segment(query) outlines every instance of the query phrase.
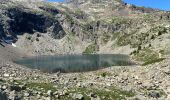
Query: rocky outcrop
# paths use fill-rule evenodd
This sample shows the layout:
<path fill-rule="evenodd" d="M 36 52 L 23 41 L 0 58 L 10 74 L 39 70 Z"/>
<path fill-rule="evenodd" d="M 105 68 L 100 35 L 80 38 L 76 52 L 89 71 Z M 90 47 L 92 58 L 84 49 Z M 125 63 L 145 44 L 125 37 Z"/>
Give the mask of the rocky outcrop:
<path fill-rule="evenodd" d="M 51 27 L 55 27 L 51 29 L 51 33 L 50 33 L 52 37 L 56 39 L 60 39 L 63 38 L 66 33 L 64 31 L 61 25 L 58 21 L 58 20 L 51 16 L 45 13 L 46 12 L 42 13 L 40 11 L 40 13 L 32 11 L 31 9 L 23 8 L 15 7 L 17 8 L 9 8 L 2 11 L 6 14 L 5 18 L 6 16 L 5 20 L 4 18 L 0 19 L 2 20 L 0 24 L 1 32 L 0 31 L 1 37 L 5 37 L 7 35 L 11 35 L 13 37 L 17 38 L 17 35 L 23 35 L 25 33 L 34 34 L 36 32 L 45 33 L 49 32 L 47 30 Z M 57 13 L 56 11 L 55 13 Z"/>

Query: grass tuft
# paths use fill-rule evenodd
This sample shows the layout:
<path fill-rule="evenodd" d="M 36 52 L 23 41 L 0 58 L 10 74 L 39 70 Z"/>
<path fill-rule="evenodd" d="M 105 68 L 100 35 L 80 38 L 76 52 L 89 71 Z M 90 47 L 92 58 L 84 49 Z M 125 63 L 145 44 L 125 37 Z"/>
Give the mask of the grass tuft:
<path fill-rule="evenodd" d="M 147 66 L 145 65 L 153 64 L 157 62 L 160 62 L 166 59 L 164 58 L 157 58 L 159 59 L 155 59 L 147 61 L 142 64 L 142 66 Z"/>

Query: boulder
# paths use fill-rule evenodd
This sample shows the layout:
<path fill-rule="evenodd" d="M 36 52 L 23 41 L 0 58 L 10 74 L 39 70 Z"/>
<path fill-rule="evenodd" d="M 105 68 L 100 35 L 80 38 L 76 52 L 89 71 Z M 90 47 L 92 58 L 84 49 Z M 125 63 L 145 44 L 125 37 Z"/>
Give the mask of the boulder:
<path fill-rule="evenodd" d="M 158 91 L 152 90 L 151 92 L 150 90 L 148 96 L 155 98 L 160 98 L 161 96 L 160 92 Z"/>
<path fill-rule="evenodd" d="M 83 100 L 84 98 L 85 97 L 81 94 L 73 94 L 73 98 L 76 100 Z"/>

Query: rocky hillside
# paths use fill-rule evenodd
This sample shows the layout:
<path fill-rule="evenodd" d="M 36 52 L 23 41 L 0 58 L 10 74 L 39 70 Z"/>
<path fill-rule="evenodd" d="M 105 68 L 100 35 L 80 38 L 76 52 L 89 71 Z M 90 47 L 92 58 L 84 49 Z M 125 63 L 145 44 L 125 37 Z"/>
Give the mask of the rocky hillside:
<path fill-rule="evenodd" d="M 17 47 L 17 48 L 21 49 L 29 54 L 37 55 L 52 54 L 64 54 L 87 53 L 116 53 L 131 54 L 134 59 L 140 61 L 146 61 L 146 58 L 151 59 L 154 55 L 154 60 L 168 54 L 169 50 L 168 43 L 169 45 L 169 29 L 170 31 L 169 22 L 170 16 L 169 12 L 167 12 L 149 8 L 139 7 L 125 3 L 120 0 L 72 0 L 65 3 L 58 3 L 40 2 L 16 1 L 10 0 L 8 1 L 3 1 L 0 5 L 0 38 L 2 42 L 8 40 L 10 37 Z M 149 55 L 146 57 L 140 55 L 144 54 Z"/>

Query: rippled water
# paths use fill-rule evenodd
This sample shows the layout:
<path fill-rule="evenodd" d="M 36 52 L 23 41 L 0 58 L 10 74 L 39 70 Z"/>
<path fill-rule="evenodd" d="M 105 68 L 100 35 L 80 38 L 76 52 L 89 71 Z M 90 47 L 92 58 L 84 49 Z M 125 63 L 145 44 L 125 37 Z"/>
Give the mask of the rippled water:
<path fill-rule="evenodd" d="M 16 61 L 15 62 L 15 63 L 20 64 L 26 66 L 30 68 L 38 69 L 44 72 L 48 72 L 52 73 L 57 72 L 59 71 L 64 73 L 69 72 L 83 72 L 96 70 L 113 66 L 125 66 L 134 64 L 130 61 L 128 56 L 127 55 L 115 54 L 85 54 L 81 55 L 66 55 L 48 56 L 39 56 L 30 58 L 26 58 Z"/>
<path fill-rule="evenodd" d="M 0 90 L 0 100 L 8 100 L 6 94 L 2 93 L 1 92 Z"/>

